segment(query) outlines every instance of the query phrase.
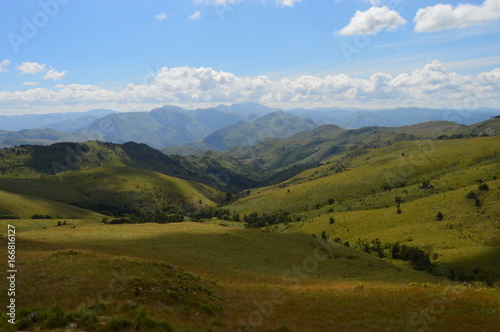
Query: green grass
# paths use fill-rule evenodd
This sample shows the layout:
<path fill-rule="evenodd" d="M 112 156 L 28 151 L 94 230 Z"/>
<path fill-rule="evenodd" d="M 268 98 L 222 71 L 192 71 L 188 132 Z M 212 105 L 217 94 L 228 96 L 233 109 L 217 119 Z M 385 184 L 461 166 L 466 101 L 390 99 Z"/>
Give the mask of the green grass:
<path fill-rule="evenodd" d="M 79 322 L 85 317 L 92 324 L 91 311 L 104 304 L 103 311 L 97 313 L 98 320 L 111 330 L 115 326 L 143 326 L 145 331 L 161 326 L 166 329 L 174 325 L 179 329 L 226 331 L 257 322 L 256 331 L 286 330 L 295 331 L 324 331 L 335 327 L 339 330 L 362 330 L 385 331 L 388 325 L 400 331 L 421 323 L 421 316 L 437 300 L 444 309 L 424 316 L 426 325 L 432 330 L 475 328 L 494 332 L 499 290 L 455 285 L 445 280 L 410 268 L 404 265 L 396 266 L 367 254 L 336 245 L 316 252 L 317 257 L 331 256 L 314 264 L 315 248 L 325 248 L 309 234 L 285 234 L 233 228 L 199 223 L 123 225 L 106 225 L 93 221 L 75 221 L 76 227 L 52 227 L 52 221 L 45 221 L 47 228 L 43 229 L 32 221 L 0 221 L 3 230 L 8 222 L 17 226 L 18 298 L 25 312 L 46 312 L 56 303 Z M 3 304 L 6 300 L 6 292 L 1 292 L 0 300 Z M 413 314 L 420 319 L 413 322 L 409 320 Z M 294 274 L 295 268 L 300 268 L 300 275 Z"/>
<path fill-rule="evenodd" d="M 364 149 L 350 156 L 345 154 L 324 160 L 323 165 L 303 172 L 291 179 L 277 185 L 253 190 L 250 196 L 244 197 L 229 207 L 239 213 L 288 211 L 306 216 L 317 214 L 315 208 L 318 203 L 323 214 L 332 207 L 337 211 L 374 209 L 394 205 L 395 194 L 405 196 L 406 200 L 418 199 L 435 193 L 472 185 L 478 178 L 490 182 L 495 176 L 500 177 L 498 166 L 500 157 L 500 140 L 500 136 L 493 137 L 440 141 L 398 142 L 388 147 L 375 149 Z M 384 184 L 393 185 L 404 181 L 407 187 L 396 191 L 383 191 Z M 437 190 L 419 190 L 422 181 L 427 179 L 431 181 Z M 337 163 L 346 166 L 347 170 L 336 174 Z M 327 206 L 328 198 L 334 198 L 336 202 L 335 206 Z"/>
<path fill-rule="evenodd" d="M 323 161 L 323 165 L 303 172 L 289 180 L 277 185 L 253 190 L 251 194 L 230 205 L 230 209 L 242 215 L 253 212 L 264 213 L 283 211 L 292 211 L 292 220 L 300 217 L 301 221 L 279 226 L 272 229 L 287 232 L 302 232 L 319 235 L 324 231 L 333 239 L 337 237 L 353 245 L 360 239 L 373 240 L 378 238 L 384 243 L 400 242 L 419 246 L 440 255 L 436 261 L 442 273 L 449 273 L 451 268 L 457 273 L 471 274 L 478 267 L 496 281 L 500 280 L 500 270 L 498 266 L 499 243 L 496 235 L 500 226 L 498 218 L 500 191 L 500 174 L 498 166 L 500 161 L 500 136 L 475 138 L 440 141 L 399 142 L 387 147 L 375 149 L 364 149 L 356 153 L 340 155 Z M 474 200 L 464 198 L 471 190 L 479 193 L 477 179 L 485 180 L 491 190 L 480 192 L 480 207 L 475 206 Z M 384 184 L 404 182 L 405 187 L 385 190 Z M 425 179 L 430 181 L 435 189 L 419 189 Z M 401 197 L 402 214 L 397 214 L 395 197 Z M 336 173 L 337 162 L 347 166 L 346 170 Z M 444 220 L 436 221 L 437 212 L 444 213 Z M 327 203 L 330 198 L 335 199 L 333 204 Z M 336 222 L 330 224 L 332 216 Z"/>
<path fill-rule="evenodd" d="M 7 210 L 23 218 L 27 218 L 36 213 L 50 214 L 54 216 L 58 215 L 65 218 L 91 218 L 98 217 L 98 214 L 75 208 L 68 205 L 76 203 L 80 206 L 89 207 L 100 204 L 123 206 L 139 209 L 157 209 L 172 204 L 208 205 L 212 206 L 224 196 L 221 192 L 202 184 L 169 176 L 152 171 L 123 167 L 96 167 L 42 178 L 32 179 L 0 178 L 0 190 L 5 199 L 0 202 L 0 209 Z"/>
<path fill-rule="evenodd" d="M 103 215 L 95 212 L 65 204 L 38 197 L 20 194 L 16 194 L 0 190 L 0 209 L 5 214 L 14 215 L 24 219 L 29 218 L 34 214 L 42 214 L 60 218 L 81 219 L 102 219 Z"/>

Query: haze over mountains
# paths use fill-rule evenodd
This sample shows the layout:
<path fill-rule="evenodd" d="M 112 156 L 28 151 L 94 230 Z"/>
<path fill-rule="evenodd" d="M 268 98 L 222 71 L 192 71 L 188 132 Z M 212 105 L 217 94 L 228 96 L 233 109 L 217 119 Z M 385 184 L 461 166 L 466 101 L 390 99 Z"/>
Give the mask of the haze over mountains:
<path fill-rule="evenodd" d="M 58 142 L 81 142 L 91 140 L 98 140 L 116 143 L 124 143 L 130 141 L 147 144 L 170 154 L 178 153 L 184 155 L 210 150 L 223 151 L 238 146 L 252 145 L 266 138 L 286 138 L 298 133 L 315 128 L 322 124 L 334 124 L 346 129 L 352 129 L 370 126 L 395 127 L 404 126 L 430 121 L 450 121 L 467 125 L 483 121 L 498 113 L 495 109 L 480 109 L 472 111 L 442 110 L 419 108 L 402 108 L 371 111 L 355 109 L 326 108 L 322 109 L 295 109 L 286 111 L 254 103 L 226 105 L 203 109 L 187 110 L 173 106 L 166 106 L 146 112 L 137 112 L 121 113 L 104 109 L 80 113 L 67 113 L 37 114 L 18 116 L 0 116 L 0 147 L 10 147 L 25 144 L 50 144 Z"/>

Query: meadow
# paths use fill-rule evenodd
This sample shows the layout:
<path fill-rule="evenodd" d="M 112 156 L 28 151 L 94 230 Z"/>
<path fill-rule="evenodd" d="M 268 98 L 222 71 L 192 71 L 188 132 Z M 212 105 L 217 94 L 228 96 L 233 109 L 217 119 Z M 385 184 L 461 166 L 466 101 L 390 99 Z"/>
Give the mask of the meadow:
<path fill-rule="evenodd" d="M 50 318 L 56 316 L 78 330 L 142 330 L 209 331 L 359 331 L 369 329 L 375 331 L 427 330 L 460 331 L 475 329 L 494 331 L 498 329 L 498 290 L 479 284 L 456 283 L 412 268 L 404 263 L 393 264 L 362 252 L 304 234 L 296 233 L 287 234 L 209 224 L 188 222 L 171 224 L 105 225 L 96 220 L 71 220 L 67 226 L 57 226 L 56 220 L 12 220 L 0 222 L 3 231 L 8 223 L 17 226 L 18 295 L 19 313 L 37 312 Z M 2 315 L 3 328 L 9 330 L 5 315 Z M 7 301 L 6 292 L 1 292 L 1 302 Z M 47 329 L 47 321 L 37 326 Z"/>

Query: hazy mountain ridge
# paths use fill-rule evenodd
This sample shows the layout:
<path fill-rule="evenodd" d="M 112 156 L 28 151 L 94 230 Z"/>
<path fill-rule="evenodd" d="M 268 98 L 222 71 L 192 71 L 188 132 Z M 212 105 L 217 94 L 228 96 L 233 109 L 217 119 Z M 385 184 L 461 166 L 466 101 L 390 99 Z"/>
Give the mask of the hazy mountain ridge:
<path fill-rule="evenodd" d="M 247 146 L 255 144 L 266 138 L 287 138 L 298 133 L 316 128 L 319 125 L 309 118 L 303 118 L 280 111 L 276 111 L 246 122 L 241 121 L 237 124 L 226 126 L 206 136 L 202 141 L 185 143 L 181 146 L 174 146 L 161 149 L 165 154 L 179 154 L 184 155 L 195 154 L 204 151 L 210 150 L 219 152 L 224 151 L 236 146 Z"/>
<path fill-rule="evenodd" d="M 231 107 L 218 107 L 206 109 L 188 110 L 173 106 L 166 106 L 147 112 L 135 112 L 114 114 L 97 119 L 86 128 L 75 131 L 73 133 L 91 137 L 96 133 L 102 136 L 101 140 L 117 143 L 132 141 L 144 143 L 156 148 L 182 144 L 186 142 L 200 139 L 220 128 L 252 117 L 252 114 L 236 111 L 238 104 Z"/>
<path fill-rule="evenodd" d="M 311 120 L 318 124 L 335 124 L 343 128 L 354 129 L 369 126 L 396 127 L 415 124 L 428 121 L 451 121 L 463 124 L 471 124 L 486 120 L 500 112 L 494 109 L 481 109 L 470 111 L 442 110 L 419 108 L 402 108 L 387 110 L 364 110 L 348 108 L 294 109 L 287 111 L 254 103 L 243 103 L 190 110 L 168 105 L 146 112 L 132 112 L 122 113 L 109 110 L 96 110 L 80 113 L 67 113 L 39 114 L 16 116 L 0 116 L 0 128 L 15 132 L 19 130 L 35 128 L 42 129 L 52 128 L 76 136 L 53 135 L 55 139 L 32 139 L 12 133 L 3 136 L 14 136 L 2 141 L 2 146 L 6 147 L 24 144 L 49 144 L 64 141 L 78 141 L 99 140 L 120 143 L 131 141 L 147 144 L 158 149 L 168 147 L 167 153 L 184 155 L 200 153 L 209 150 L 223 151 L 238 145 L 251 145 L 267 137 L 286 138 L 300 131 L 311 129 Z M 277 113 L 289 123 L 289 127 L 266 120 L 266 115 Z M 299 123 L 294 127 L 293 121 Z"/>
<path fill-rule="evenodd" d="M 84 140 L 83 137 L 49 128 L 47 129 L 24 129 L 16 132 L 0 130 L 0 148 L 18 146 L 28 144 L 35 144 L 46 145 L 61 142 L 80 142 Z"/>
<path fill-rule="evenodd" d="M 43 129 L 50 128 L 65 132 L 69 132 L 73 130 L 87 126 L 95 119 L 114 113 L 118 113 L 117 111 L 106 109 L 96 109 L 86 112 L 51 113 L 47 114 L 32 114 L 7 116 L 0 115 L 0 130 L 15 131 L 19 131 L 25 129 Z"/>

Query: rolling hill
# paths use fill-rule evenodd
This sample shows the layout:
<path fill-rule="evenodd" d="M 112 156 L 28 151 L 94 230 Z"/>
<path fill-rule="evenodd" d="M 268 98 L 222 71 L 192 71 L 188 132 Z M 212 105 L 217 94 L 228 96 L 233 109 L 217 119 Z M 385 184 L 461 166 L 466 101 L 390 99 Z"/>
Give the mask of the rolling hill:
<path fill-rule="evenodd" d="M 207 205 L 212 206 L 224 198 L 223 194 L 212 188 L 202 184 L 169 176 L 148 170 L 120 166 L 108 167 L 91 168 L 62 173 L 57 176 L 50 176 L 34 179 L 0 178 L 0 189 L 10 194 L 21 195 L 27 198 L 39 200 L 48 200 L 55 204 L 69 204 L 90 210 L 119 216 L 128 213 L 134 214 L 165 209 L 175 206 L 175 210 L 193 209 Z M 32 206 L 14 209 L 8 204 L 1 202 L 0 207 L 14 215 L 25 218 L 37 213 L 45 213 L 38 208 Z M 59 216 L 68 218 L 66 211 L 61 211 Z M 83 215 L 78 218 L 83 219 L 88 216 Z M 52 216 L 58 215 L 54 213 L 47 213 Z"/>
<path fill-rule="evenodd" d="M 411 268 L 382 261 L 368 254 L 333 243 L 329 244 L 305 234 L 285 234 L 232 228 L 196 223 L 124 225 L 107 225 L 86 221 L 74 221 L 72 226 L 55 227 L 48 221 L 43 224 L 24 221 L 10 221 L 18 229 L 18 258 L 22 261 L 23 277 L 18 282 L 19 318 L 30 327 L 25 317 L 35 309 L 40 320 L 35 327 L 55 326 L 63 329 L 70 324 L 82 330 L 101 328 L 110 330 L 122 326 L 140 330 L 191 331 L 236 331 L 240 330 L 279 331 L 310 331 L 326 331 L 334 327 L 339 330 L 357 330 L 386 331 L 388 325 L 397 330 L 428 328 L 434 330 L 479 328 L 486 331 L 495 331 L 498 289 L 462 286 Z M 3 313 L 0 321 L 6 330 L 10 328 Z M 429 313 L 430 303 L 443 309 Z M 8 300 L 6 291 L 1 293 L 0 300 Z M 59 317 L 58 325 L 49 317 Z M 73 287 L 73 291 L 68 294 L 67 287 Z"/>
<path fill-rule="evenodd" d="M 64 172 L 104 166 L 123 166 L 154 171 L 171 176 L 203 183 L 229 191 L 236 191 L 256 185 L 260 179 L 257 175 L 246 167 L 230 157 L 218 158 L 211 158 L 210 168 L 207 164 L 200 164 L 197 158 L 183 158 L 179 156 L 170 157 L 146 145 L 130 142 L 123 144 L 104 143 L 97 141 L 81 143 L 58 143 L 48 146 L 24 146 L 0 150 L 0 175 L 12 177 L 23 177 L 28 178 L 54 175 Z"/>
<path fill-rule="evenodd" d="M 303 231 L 319 235 L 323 230 L 333 238 L 355 243 L 360 239 L 372 240 L 381 239 L 385 244 L 399 242 L 408 244 L 414 242 L 423 247 L 432 248 L 442 257 L 442 266 L 470 276 L 474 267 L 463 262 L 473 262 L 483 271 L 488 271 L 489 277 L 500 280 L 500 272 L 495 265 L 500 245 L 498 241 L 498 212 L 500 208 L 498 203 L 500 170 L 500 136 L 462 139 L 403 141 L 379 148 L 358 148 L 322 160 L 321 165 L 304 171 L 284 182 L 271 186 L 252 190 L 249 195 L 231 204 L 229 208 L 241 215 L 286 212 L 296 221 L 286 225 L 277 226 L 277 230 L 288 231 Z M 436 221 L 438 212 L 444 214 L 443 220 Z M 478 189 L 480 183 L 485 183 L 487 189 Z M 459 258 L 460 253 L 467 253 L 465 257 Z"/>
<path fill-rule="evenodd" d="M 273 174 L 281 172 L 293 174 L 306 168 L 315 166 L 327 158 L 350 150 L 388 146 L 399 141 L 411 141 L 425 139 L 444 139 L 451 138 L 494 135 L 500 132 L 500 119 L 491 119 L 475 125 L 465 126 L 456 123 L 443 121 L 436 121 L 401 127 L 369 127 L 347 130 L 334 125 L 323 125 L 315 129 L 297 134 L 287 139 L 266 139 L 252 146 L 244 147 L 236 147 L 227 151 L 228 155 L 264 173 Z"/>
<path fill-rule="evenodd" d="M 371 127 L 349 130 L 328 124 L 284 139 L 266 139 L 252 146 L 232 148 L 228 153 L 206 152 L 192 157 L 168 156 L 146 145 L 134 143 L 60 143 L 49 146 L 26 146 L 0 150 L 0 214 L 29 218 L 34 214 L 47 214 L 59 219 L 50 220 L 0 220 L 3 230 L 9 224 L 17 227 L 16 251 L 22 277 L 18 282 L 18 322 L 25 329 L 212 331 L 339 331 L 436 330 L 497 330 L 499 266 L 500 155 L 500 118 L 469 126 L 439 120 L 405 127 Z M 101 223 L 102 217 L 112 214 L 118 216 L 142 215 L 142 223 L 120 225 Z M 191 212 L 220 210 L 218 204 L 231 213 L 221 221 L 212 215 L 191 219 Z M 154 213 L 186 215 L 187 222 L 157 223 Z M 13 329 L 2 312 L 0 324 L 7 332 Z M 266 216 L 266 224 L 252 224 L 249 220 Z M 0 292 L 0 301 L 8 301 L 7 292 Z M 27 317 L 36 311 L 36 320 Z"/>

